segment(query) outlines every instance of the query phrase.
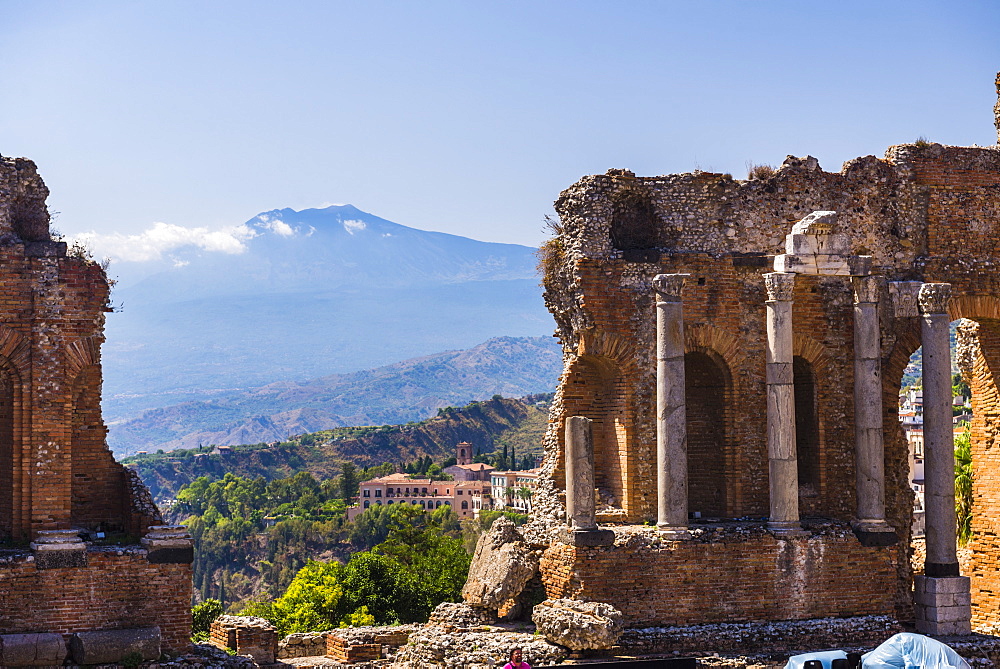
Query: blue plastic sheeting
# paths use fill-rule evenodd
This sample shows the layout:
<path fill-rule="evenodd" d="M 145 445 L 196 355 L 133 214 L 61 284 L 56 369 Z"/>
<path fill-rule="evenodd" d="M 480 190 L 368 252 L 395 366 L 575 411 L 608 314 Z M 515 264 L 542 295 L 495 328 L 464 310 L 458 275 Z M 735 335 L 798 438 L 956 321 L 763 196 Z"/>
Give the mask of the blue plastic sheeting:
<path fill-rule="evenodd" d="M 819 660 L 822 664 L 824 669 L 832 669 L 832 661 L 836 659 L 847 659 L 846 653 L 841 650 L 816 652 L 797 655 L 790 657 L 784 669 L 802 669 L 807 661 L 814 660 Z"/>
<path fill-rule="evenodd" d="M 969 664 L 947 645 L 925 636 L 911 633 L 898 633 L 873 650 L 862 657 L 862 669 L 971 669 Z"/>

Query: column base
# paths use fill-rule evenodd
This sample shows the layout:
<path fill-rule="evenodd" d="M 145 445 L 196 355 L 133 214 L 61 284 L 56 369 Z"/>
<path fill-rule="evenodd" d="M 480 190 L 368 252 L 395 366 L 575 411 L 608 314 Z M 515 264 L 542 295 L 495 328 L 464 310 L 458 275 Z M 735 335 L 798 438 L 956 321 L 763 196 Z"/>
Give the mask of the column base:
<path fill-rule="evenodd" d="M 810 534 L 802 528 L 800 522 L 796 521 L 769 521 L 766 528 L 777 537 L 788 539 L 806 537 Z"/>
<path fill-rule="evenodd" d="M 935 578 L 956 577 L 960 576 L 960 568 L 958 563 L 945 563 L 925 562 L 925 572 L 924 576 Z"/>
<path fill-rule="evenodd" d="M 596 528 L 590 529 L 565 528 L 558 533 L 558 539 L 564 543 L 578 547 L 588 547 L 609 546 L 614 544 L 615 536 L 612 530 Z"/>
<path fill-rule="evenodd" d="M 914 579 L 914 605 L 916 621 L 916 628 L 918 633 L 942 636 L 971 634 L 971 607 L 970 578 L 961 576 L 933 577 L 916 575 Z"/>
<path fill-rule="evenodd" d="M 852 528 L 861 545 L 867 547 L 876 547 L 889 546 L 897 544 L 899 540 L 898 535 L 892 526 L 883 520 L 859 520 L 852 523 Z"/>
<path fill-rule="evenodd" d="M 668 540 L 687 540 L 691 538 L 690 532 L 687 526 L 679 526 L 663 525 L 657 524 L 657 530 L 661 538 Z"/>

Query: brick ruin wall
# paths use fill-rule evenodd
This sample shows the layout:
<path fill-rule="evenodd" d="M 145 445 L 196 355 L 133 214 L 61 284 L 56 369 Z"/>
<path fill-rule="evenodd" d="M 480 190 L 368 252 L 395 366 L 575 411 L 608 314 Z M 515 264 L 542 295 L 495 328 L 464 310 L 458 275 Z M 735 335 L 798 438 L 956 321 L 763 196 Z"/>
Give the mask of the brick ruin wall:
<path fill-rule="evenodd" d="M 88 550 L 86 567 L 41 569 L 24 554 L 0 556 L 0 632 L 7 635 L 42 631 L 66 635 L 82 631 L 123 629 L 159 626 L 164 652 L 182 652 L 190 647 L 191 611 L 191 564 L 150 564 L 145 550 L 135 547 L 105 547 Z"/>
<path fill-rule="evenodd" d="M 115 461 L 105 442 L 106 432 L 100 413 L 101 370 L 100 347 L 103 342 L 104 311 L 108 310 L 109 286 L 102 267 L 86 258 L 67 255 L 65 243 L 50 239 L 45 201 L 48 191 L 30 160 L 0 158 L 0 283 L 5 287 L 0 299 L 0 539 L 24 540 L 33 537 L 38 530 L 78 527 L 116 531 L 140 530 L 160 520 L 154 509 L 142 509 L 131 502 L 125 469 Z"/>
<path fill-rule="evenodd" d="M 686 541 L 654 543 L 634 539 L 630 545 L 584 548 L 557 543 L 546 550 L 541 561 L 547 596 L 610 602 L 622 611 L 629 627 L 658 626 L 667 621 L 672 625 L 823 618 L 833 616 L 881 615 L 888 611 L 905 617 L 907 610 L 896 610 L 895 593 L 896 565 L 903 547 L 895 546 L 873 549 L 862 548 L 850 533 L 828 532 L 801 542 L 779 541 L 761 529 L 737 540 L 700 542 Z M 859 572 L 858 563 L 868 566 Z"/>
<path fill-rule="evenodd" d="M 789 158 L 773 174 L 745 181 L 706 172 L 643 178 L 621 169 L 585 178 L 562 193 L 557 203 L 556 236 L 541 249 L 546 301 L 556 320 L 566 362 L 546 438 L 545 475 L 533 502 L 537 513 L 552 523 L 564 522 L 563 418 L 577 414 L 593 418 L 600 522 L 639 523 L 656 520 L 654 303 L 650 280 L 658 273 L 690 273 L 683 290 L 689 429 L 689 508 L 712 518 L 760 520 L 769 510 L 765 391 L 765 293 L 762 278 L 794 222 L 815 210 L 838 211 L 839 231 L 850 236 L 852 254 L 873 256 L 873 272 L 890 280 L 942 281 L 953 284 L 952 318 L 970 318 L 991 329 L 1000 315 L 1000 148 L 952 147 L 923 142 L 889 148 L 883 160 L 870 155 L 847 162 L 839 173 L 824 172 L 814 158 Z M 855 510 L 853 386 L 853 295 L 847 277 L 797 276 L 793 308 L 800 465 L 800 514 L 849 523 Z M 910 355 L 920 346 L 919 318 L 895 318 L 885 293 L 880 301 L 887 516 L 907 546 L 913 496 L 908 484 L 907 446 L 897 415 L 899 382 Z M 893 553 L 892 602 L 884 600 L 886 582 L 868 579 L 867 574 L 884 572 L 888 553 L 847 538 L 826 552 L 823 560 L 839 560 L 844 579 L 860 586 L 855 599 L 859 613 L 878 601 L 883 613 L 897 614 L 910 606 L 911 575 L 905 550 Z M 992 378 L 976 387 L 974 450 L 977 461 L 975 539 L 999 556 L 993 510 L 983 503 L 1000 495 L 1000 486 L 983 473 L 1000 427 Z M 601 577 L 616 584 L 623 572 L 614 551 L 591 550 L 552 557 L 551 568 L 591 575 L 577 594 L 600 600 Z M 763 612 L 754 594 L 736 587 L 738 577 L 723 569 L 719 579 L 707 571 L 702 575 L 737 608 L 774 620 L 789 615 L 778 598 Z M 1000 567 L 995 562 L 972 573 L 975 593 L 1000 592 Z M 832 602 L 822 615 L 840 615 L 836 587 L 829 581 L 809 596 Z M 709 543 L 692 546 L 694 563 L 736 549 Z M 1000 617 L 982 595 L 973 606 L 978 624 Z M 643 604 L 613 587 L 607 595 L 627 607 Z M 652 556 L 641 576 L 653 582 L 663 578 Z M 674 623 L 674 614 L 664 608 L 659 623 Z M 992 340 L 982 340 L 986 348 L 1000 355 Z M 574 587 L 553 585 L 561 593 Z"/>
<path fill-rule="evenodd" d="M 0 634 L 27 632 L 70 632 L 160 625 L 166 649 L 179 651 L 189 646 L 191 567 L 183 559 L 152 557 L 146 549 L 135 546 L 90 549 L 70 566 L 45 568 L 26 547 L 43 530 L 81 529 L 128 535 L 132 541 L 163 520 L 138 476 L 117 463 L 107 445 L 100 404 L 102 379 L 100 349 L 103 340 L 104 313 L 109 310 L 109 285 L 102 267 L 81 254 L 67 253 L 66 243 L 50 239 L 45 201 L 48 191 L 30 160 L 0 157 L 0 356 Z"/>

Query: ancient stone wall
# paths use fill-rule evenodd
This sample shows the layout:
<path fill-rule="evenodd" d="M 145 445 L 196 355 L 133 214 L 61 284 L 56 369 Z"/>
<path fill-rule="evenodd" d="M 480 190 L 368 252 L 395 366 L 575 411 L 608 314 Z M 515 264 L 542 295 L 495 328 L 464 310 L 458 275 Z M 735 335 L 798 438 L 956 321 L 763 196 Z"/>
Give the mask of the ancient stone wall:
<path fill-rule="evenodd" d="M 190 609 L 191 565 L 182 563 L 150 564 L 146 551 L 137 547 L 106 547 L 87 550 L 86 566 L 41 570 L 28 551 L 0 551 L 0 629 L 5 634 L 43 631 L 66 635 L 82 631 L 133 628 L 139 626 L 160 626 L 163 649 L 169 652 L 183 652 L 190 646 L 191 613 Z"/>
<path fill-rule="evenodd" d="M 652 415 L 655 377 L 651 280 L 658 273 L 689 273 L 683 294 L 686 339 L 693 384 L 702 383 L 701 397 L 715 404 L 693 403 L 693 418 L 700 410 L 719 416 L 712 434 L 688 432 L 696 457 L 689 460 L 693 510 L 714 517 L 766 516 L 768 503 L 764 391 L 764 289 L 761 274 L 769 269 L 769 257 L 781 252 L 790 224 L 817 208 L 836 210 L 853 241 L 853 253 L 872 255 L 880 267 L 915 260 L 926 248 L 926 233 L 917 215 L 924 195 L 905 171 L 869 156 L 848 163 L 840 174 L 824 173 L 813 159 L 790 159 L 769 179 L 737 182 L 725 175 L 700 173 L 643 179 L 620 170 L 586 179 L 564 192 L 557 203 L 563 233 L 550 246 L 545 297 L 557 320 L 567 356 L 567 374 L 560 390 L 561 416 L 583 414 L 595 420 L 595 449 L 620 468 L 601 474 L 622 518 L 634 523 L 652 519 L 655 512 L 655 434 Z M 850 520 L 854 508 L 853 409 L 849 389 L 853 381 L 853 308 L 850 282 L 844 277 L 798 277 L 793 312 L 795 326 L 794 351 L 801 373 L 813 379 L 813 458 L 800 502 L 803 514 Z M 623 202 L 633 202 L 638 195 L 650 205 L 641 208 L 662 247 L 615 249 Z M 561 472 L 561 435 L 554 429 L 549 466 L 558 489 Z M 885 404 L 895 406 L 895 392 L 889 384 Z M 888 413 L 885 428 L 895 430 Z M 626 220 L 633 230 L 637 214 Z"/>

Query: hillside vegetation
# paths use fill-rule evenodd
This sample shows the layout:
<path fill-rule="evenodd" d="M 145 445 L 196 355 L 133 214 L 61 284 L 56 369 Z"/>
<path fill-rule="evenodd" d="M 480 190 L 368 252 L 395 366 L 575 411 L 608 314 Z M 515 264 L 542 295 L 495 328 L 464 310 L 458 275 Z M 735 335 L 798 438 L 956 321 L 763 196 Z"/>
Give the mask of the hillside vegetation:
<path fill-rule="evenodd" d="M 125 458 L 123 462 L 135 468 L 158 502 L 175 497 L 179 489 L 203 476 L 211 480 L 220 479 L 227 473 L 252 479 L 262 477 L 266 482 L 305 471 L 319 480 L 330 479 L 340 474 L 346 461 L 363 468 L 390 463 L 405 463 L 427 458 L 441 462 L 454 455 L 456 445 L 463 441 L 471 442 L 480 454 L 508 449 L 512 459 L 540 453 L 542 436 L 547 422 L 547 413 L 534 404 L 549 395 L 527 396 L 527 401 L 499 397 L 458 407 L 443 407 L 434 418 L 401 425 L 340 428 L 305 434 L 282 442 L 233 446 L 228 453 L 220 453 L 209 446 Z"/>

